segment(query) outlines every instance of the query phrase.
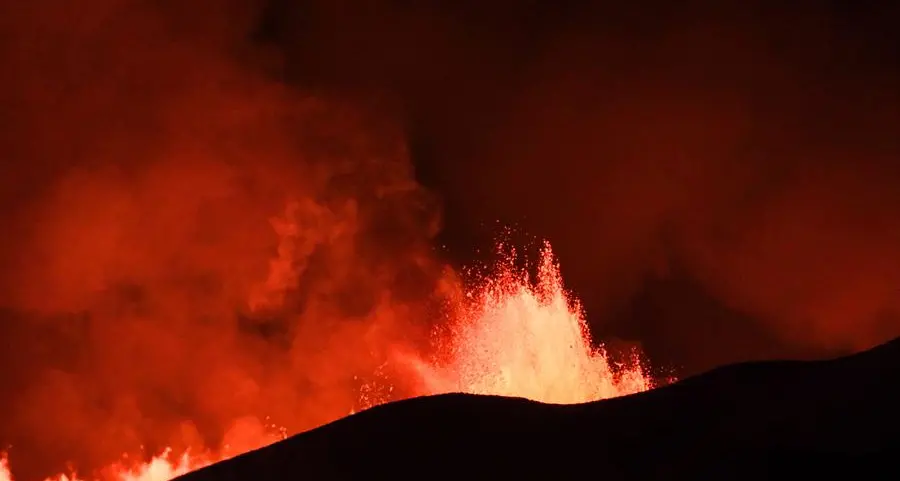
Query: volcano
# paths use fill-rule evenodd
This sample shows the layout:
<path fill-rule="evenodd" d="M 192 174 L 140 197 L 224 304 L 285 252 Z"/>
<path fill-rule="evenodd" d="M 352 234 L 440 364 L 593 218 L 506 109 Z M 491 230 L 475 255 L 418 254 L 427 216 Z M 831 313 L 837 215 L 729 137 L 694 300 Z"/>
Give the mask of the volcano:
<path fill-rule="evenodd" d="M 416 398 L 382 405 L 186 475 L 180 481 L 270 480 L 417 479 L 434 477 L 464 479 L 548 477 L 573 479 L 592 473 L 605 479 L 782 479 L 821 474 L 893 478 L 890 462 L 900 449 L 891 445 L 900 431 L 900 391 L 894 386 L 900 374 L 900 338 L 856 355 L 823 361 L 767 361 L 731 365 L 654 390 L 607 400 L 571 405 L 548 404 L 507 397 L 452 394 Z"/>

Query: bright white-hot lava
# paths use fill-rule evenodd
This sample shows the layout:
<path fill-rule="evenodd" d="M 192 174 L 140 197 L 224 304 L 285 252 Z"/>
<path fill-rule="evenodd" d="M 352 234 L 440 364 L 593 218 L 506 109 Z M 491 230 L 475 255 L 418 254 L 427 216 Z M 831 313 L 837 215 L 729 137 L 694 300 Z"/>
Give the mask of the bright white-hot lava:
<path fill-rule="evenodd" d="M 628 365 L 614 367 L 603 350 L 592 345 L 590 334 L 579 303 L 564 290 L 558 266 L 548 242 L 541 253 L 535 282 L 530 282 L 527 272 L 514 268 L 515 253 L 509 253 L 493 275 L 483 278 L 477 287 L 467 292 L 456 321 L 450 327 L 438 361 L 426 362 L 409 359 L 424 383 L 423 394 L 461 392 L 522 397 L 543 402 L 565 404 L 585 402 L 629 394 L 649 389 L 650 382 L 635 356 Z"/>
<path fill-rule="evenodd" d="M 12 478 L 8 468 L 7 460 L 5 455 L 0 457 L 0 481 L 10 481 Z"/>
<path fill-rule="evenodd" d="M 431 361 L 408 355 L 397 355 L 396 361 L 417 380 L 420 395 L 459 392 L 516 396 L 551 403 L 577 403 L 625 395 L 649 389 L 651 384 L 636 355 L 628 365 L 614 367 L 604 351 L 593 346 L 579 303 L 565 291 L 555 258 L 548 243 L 542 252 L 535 282 L 524 272 L 513 267 L 514 255 L 509 254 L 493 275 L 485 277 L 466 293 L 454 308 L 454 318 L 434 340 L 439 352 Z M 63 473 L 47 480 L 54 481 L 110 480 L 115 481 L 166 481 L 230 456 L 209 454 L 176 456 L 165 451 L 144 464 L 111 466 L 88 478 Z M 0 481 L 13 481 L 6 458 L 0 459 Z M 241 443 L 243 450 L 257 447 L 250 443 Z"/>

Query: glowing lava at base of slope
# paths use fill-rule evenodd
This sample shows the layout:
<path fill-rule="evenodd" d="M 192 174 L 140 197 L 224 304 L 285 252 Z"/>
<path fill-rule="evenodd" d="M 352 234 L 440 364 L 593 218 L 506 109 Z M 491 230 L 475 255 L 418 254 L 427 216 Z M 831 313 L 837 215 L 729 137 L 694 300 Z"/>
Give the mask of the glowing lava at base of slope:
<path fill-rule="evenodd" d="M 178 457 L 172 456 L 171 452 L 167 450 L 145 463 L 140 463 L 130 467 L 123 464 L 115 464 L 107 467 L 97 473 L 96 479 L 115 481 L 167 481 L 192 471 L 224 459 L 207 456 L 193 456 L 189 453 L 185 453 Z M 75 473 L 61 474 L 49 477 L 44 481 L 86 481 Z M 0 481 L 13 481 L 7 461 L 4 457 L 0 462 Z"/>
<path fill-rule="evenodd" d="M 438 355 L 429 361 L 408 355 L 399 355 L 394 359 L 419 379 L 419 395 L 461 392 L 522 397 L 543 402 L 564 404 L 585 402 L 635 393 L 652 388 L 651 383 L 635 354 L 630 364 L 613 367 L 605 351 L 593 346 L 580 305 L 564 291 L 559 269 L 547 243 L 541 253 L 536 282 L 532 283 L 527 273 L 514 267 L 515 255 L 510 252 L 493 275 L 487 276 L 465 295 L 459 306 L 455 306 L 455 317 L 446 334 L 437 335 Z M 94 479 L 117 481 L 167 481 L 191 471 L 238 454 L 194 456 L 187 454 L 174 458 L 170 452 L 165 452 L 146 463 L 131 467 L 115 465 L 102 470 Z M 5 458 L 0 459 L 0 481 L 13 481 Z M 73 475 L 58 475 L 46 481 L 85 481 Z M 377 405 L 379 400 L 371 400 L 365 407 Z M 242 447 L 249 449 L 253 444 L 242 443 Z"/>

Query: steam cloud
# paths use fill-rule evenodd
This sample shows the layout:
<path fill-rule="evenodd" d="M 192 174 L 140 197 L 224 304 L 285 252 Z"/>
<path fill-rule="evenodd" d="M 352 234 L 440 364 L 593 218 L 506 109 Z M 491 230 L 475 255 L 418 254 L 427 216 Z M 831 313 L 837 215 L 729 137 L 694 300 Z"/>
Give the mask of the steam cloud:
<path fill-rule="evenodd" d="M 299 430 L 341 415 L 354 404 L 355 377 L 374 372 L 393 346 L 420 347 L 445 280 L 444 266 L 432 251 L 439 224 L 434 198 L 416 183 L 407 149 L 429 162 L 428 176 L 442 181 L 450 225 L 465 230 L 492 218 L 515 222 L 552 241 L 570 287 L 587 297 L 589 317 L 602 325 L 652 274 L 682 268 L 731 309 L 749 314 L 787 342 L 836 349 L 864 347 L 899 333 L 900 215 L 897 70 L 864 53 L 837 10 L 801 14 L 703 9 L 641 13 L 626 7 L 559 2 L 557 9 L 500 1 L 485 7 L 367 2 L 351 11 L 341 2 L 272 2 L 268 9 L 253 1 L 33 0 L 0 7 L 2 69 L 0 150 L 4 158 L 0 291 L 4 312 L 0 438 L 12 443 L 19 469 L 37 476 L 56 472 L 66 460 L 85 466 L 106 463 L 128 446 L 217 445 L 236 419 L 266 411 L 280 423 Z M 284 48 L 252 39 L 262 23 Z M 391 109 L 374 109 L 351 99 L 384 98 Z M 684 319 L 683 336 L 692 337 L 692 320 Z"/>

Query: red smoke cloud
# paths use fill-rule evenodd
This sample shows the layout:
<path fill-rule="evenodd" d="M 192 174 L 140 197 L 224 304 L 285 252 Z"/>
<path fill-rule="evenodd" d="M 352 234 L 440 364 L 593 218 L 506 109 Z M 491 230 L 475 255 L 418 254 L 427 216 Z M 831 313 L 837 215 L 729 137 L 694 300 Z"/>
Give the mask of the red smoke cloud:
<path fill-rule="evenodd" d="M 444 270 L 430 252 L 438 218 L 429 196 L 415 183 L 402 135 L 390 118 L 376 117 L 342 102 L 290 89 L 277 79 L 278 66 L 270 52 L 252 49 L 247 39 L 257 22 L 255 6 L 242 2 L 34 2 L 0 12 L 10 39 L 3 57 L 7 80 L 3 86 L 5 133 L 1 146 L 5 158 L 2 302 L 8 311 L 1 334 L 5 341 L 1 439 L 11 442 L 21 476 L 57 473 L 68 460 L 87 470 L 145 446 L 150 452 L 165 445 L 217 447 L 235 419 L 266 414 L 294 431 L 345 415 L 355 404 L 361 377 L 373 374 L 395 344 L 415 349 L 428 327 L 421 321 Z"/>

